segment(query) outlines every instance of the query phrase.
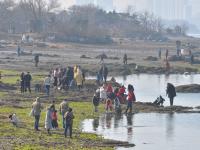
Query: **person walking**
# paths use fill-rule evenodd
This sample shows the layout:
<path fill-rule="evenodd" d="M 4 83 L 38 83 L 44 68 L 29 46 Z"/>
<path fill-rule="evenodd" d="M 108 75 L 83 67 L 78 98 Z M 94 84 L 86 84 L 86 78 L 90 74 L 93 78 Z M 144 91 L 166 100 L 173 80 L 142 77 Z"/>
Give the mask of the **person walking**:
<path fill-rule="evenodd" d="M 68 108 L 70 109 L 65 113 L 64 119 L 65 117 L 65 132 L 64 130 L 65 139 L 67 136 L 67 132 L 69 128 L 70 138 L 72 138 L 72 129 L 74 116 L 72 110 L 72 108 Z"/>
<path fill-rule="evenodd" d="M 50 93 L 51 81 L 51 76 L 49 74 L 46 78 L 45 76 L 44 83 L 46 94 L 48 97 Z"/>
<path fill-rule="evenodd" d="M 176 91 L 174 85 L 170 83 L 167 83 L 167 88 L 166 93 L 168 97 L 170 100 L 170 106 L 173 106 L 174 97 L 176 96 Z"/>
<path fill-rule="evenodd" d="M 39 131 L 39 124 L 40 116 L 42 108 L 42 106 L 40 102 L 40 98 L 38 96 L 35 101 L 32 105 L 32 114 L 35 118 L 34 129 L 37 131 Z"/>
<path fill-rule="evenodd" d="M 124 65 L 127 65 L 127 59 L 128 61 L 127 57 L 127 54 L 124 54 L 123 61 Z"/>
<path fill-rule="evenodd" d="M 131 113 L 132 113 L 133 102 L 137 101 L 136 100 L 134 92 L 134 87 L 133 86 L 129 84 L 128 87 L 128 94 L 127 98 L 128 102 L 127 104 L 127 108 L 125 112 L 127 114 L 128 109 L 130 114 Z"/>
<path fill-rule="evenodd" d="M 60 105 L 59 109 L 60 113 L 62 116 L 62 120 L 63 128 L 65 128 L 65 121 L 64 116 L 67 111 L 68 111 L 69 107 L 67 100 L 68 99 L 64 99 L 62 103 Z"/>
<path fill-rule="evenodd" d="M 27 72 L 28 73 L 24 76 L 25 90 L 26 93 L 27 89 L 29 90 L 29 93 L 31 93 L 31 85 L 32 75 L 31 77 L 30 72 Z"/>

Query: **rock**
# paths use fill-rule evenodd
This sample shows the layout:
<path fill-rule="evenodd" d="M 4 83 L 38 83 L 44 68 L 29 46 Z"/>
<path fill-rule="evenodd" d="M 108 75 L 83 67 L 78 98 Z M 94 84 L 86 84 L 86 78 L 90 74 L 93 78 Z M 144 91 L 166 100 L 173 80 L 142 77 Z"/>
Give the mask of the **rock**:
<path fill-rule="evenodd" d="M 40 42 L 41 43 L 36 43 L 37 47 L 46 47 L 48 45 L 46 43 Z"/>
<path fill-rule="evenodd" d="M 85 55 L 81 55 L 80 58 L 88 59 L 92 59 L 91 58 Z"/>
<path fill-rule="evenodd" d="M 198 84 L 191 84 L 187 85 L 181 85 L 176 87 L 176 91 L 180 93 L 200 93 L 200 85 Z"/>

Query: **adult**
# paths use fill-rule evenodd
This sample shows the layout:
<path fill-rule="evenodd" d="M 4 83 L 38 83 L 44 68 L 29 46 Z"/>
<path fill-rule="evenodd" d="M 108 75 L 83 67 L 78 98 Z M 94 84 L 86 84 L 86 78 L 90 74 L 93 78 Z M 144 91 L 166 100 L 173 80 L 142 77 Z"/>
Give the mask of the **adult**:
<path fill-rule="evenodd" d="M 58 81 L 59 73 L 58 68 L 57 68 L 53 71 L 54 83 L 53 82 L 54 87 L 58 88 L 57 87 L 58 85 Z"/>
<path fill-rule="evenodd" d="M 64 134 L 66 138 L 67 136 L 67 132 L 69 128 L 70 138 L 72 138 L 72 129 L 74 116 L 72 110 L 72 108 L 68 108 L 70 109 L 65 113 L 64 119 L 65 117 L 65 129 Z"/>
<path fill-rule="evenodd" d="M 169 51 L 167 48 L 165 53 L 166 61 L 168 59 Z"/>
<path fill-rule="evenodd" d="M 162 56 L 161 49 L 162 48 L 159 48 L 158 55 L 159 59 L 161 59 L 161 54 Z"/>
<path fill-rule="evenodd" d="M 123 61 L 124 65 L 127 64 L 127 59 L 128 61 L 127 57 L 127 54 L 124 54 Z"/>
<path fill-rule="evenodd" d="M 106 83 L 108 74 L 108 68 L 104 65 L 103 65 L 100 70 L 100 72 L 102 76 L 105 83 Z"/>
<path fill-rule="evenodd" d="M 137 101 L 136 100 L 134 92 L 134 87 L 133 86 L 129 84 L 128 87 L 128 94 L 127 101 L 128 99 L 127 108 L 125 112 L 126 114 L 129 109 L 129 113 L 132 113 L 133 102 Z"/>
<path fill-rule="evenodd" d="M 79 67 L 77 70 L 77 72 L 75 78 L 77 85 L 78 89 L 80 90 L 82 87 L 82 85 L 83 81 L 82 83 L 83 79 L 82 73 Z"/>
<path fill-rule="evenodd" d="M 49 74 L 46 78 L 45 76 L 44 83 L 46 94 L 48 96 L 49 96 L 51 84 L 51 76 Z"/>
<path fill-rule="evenodd" d="M 61 116 L 62 114 L 63 128 L 65 128 L 65 121 L 64 116 L 67 111 L 68 111 L 69 107 L 67 100 L 68 99 L 64 99 L 61 103 L 59 109 Z"/>
<path fill-rule="evenodd" d="M 32 105 L 32 113 L 35 118 L 34 129 L 37 131 L 39 131 L 39 123 L 40 117 L 42 106 L 40 102 L 40 98 L 38 96 L 35 101 Z"/>
<path fill-rule="evenodd" d="M 17 48 L 17 52 L 18 58 L 21 54 L 21 49 L 19 44 Z"/>
<path fill-rule="evenodd" d="M 167 87 L 166 94 L 167 94 L 169 99 L 170 99 L 170 106 L 173 106 L 174 97 L 176 96 L 176 91 L 174 85 L 170 83 L 167 83 Z"/>
<path fill-rule="evenodd" d="M 37 53 L 34 57 L 35 67 L 38 67 L 39 59 L 39 55 Z"/>
<path fill-rule="evenodd" d="M 50 131 L 52 128 L 52 117 L 53 107 L 51 106 L 52 107 L 48 107 L 46 112 L 45 123 L 45 129 L 46 129 L 48 134 L 50 135 L 51 134 Z"/>
<path fill-rule="evenodd" d="M 25 78 L 24 80 L 25 75 L 23 71 L 20 76 L 20 84 L 21 88 L 20 86 L 21 93 L 24 93 L 25 89 Z"/>
<path fill-rule="evenodd" d="M 31 85 L 32 75 L 31 77 L 30 72 L 26 72 L 28 73 L 24 76 L 25 88 L 25 92 L 26 92 L 28 88 L 29 92 L 30 94 L 31 92 Z"/>

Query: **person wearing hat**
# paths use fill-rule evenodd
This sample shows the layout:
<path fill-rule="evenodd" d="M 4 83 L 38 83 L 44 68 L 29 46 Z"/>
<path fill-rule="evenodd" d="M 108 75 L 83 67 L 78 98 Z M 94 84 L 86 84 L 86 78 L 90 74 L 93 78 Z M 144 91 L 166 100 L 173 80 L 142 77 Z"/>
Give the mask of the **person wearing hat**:
<path fill-rule="evenodd" d="M 63 124 L 63 128 L 65 128 L 65 121 L 64 116 L 67 111 L 68 111 L 69 107 L 67 100 L 68 99 L 64 99 L 61 103 L 59 109 L 61 116 L 62 114 Z"/>
<path fill-rule="evenodd" d="M 34 129 L 37 131 L 39 131 L 39 123 L 40 117 L 42 106 L 40 102 L 40 98 L 38 96 L 35 101 L 32 105 L 32 114 L 35 118 Z"/>
<path fill-rule="evenodd" d="M 129 84 L 128 87 L 128 94 L 127 98 L 128 102 L 127 104 L 127 108 L 125 112 L 127 114 L 128 109 L 130 114 L 131 113 L 132 113 L 133 102 L 137 101 L 136 100 L 134 92 L 134 87 L 133 86 Z"/>

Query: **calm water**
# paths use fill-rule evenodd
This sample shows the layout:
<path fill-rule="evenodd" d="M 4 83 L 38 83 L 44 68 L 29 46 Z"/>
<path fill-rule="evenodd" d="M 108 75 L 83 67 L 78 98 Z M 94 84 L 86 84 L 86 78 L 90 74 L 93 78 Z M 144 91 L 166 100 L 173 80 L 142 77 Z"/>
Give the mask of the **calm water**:
<path fill-rule="evenodd" d="M 126 86 L 129 84 L 133 84 L 135 89 L 135 93 L 137 101 L 148 102 L 152 102 L 160 95 L 162 95 L 166 100 L 164 104 L 165 106 L 169 105 L 169 101 L 167 97 L 166 96 L 166 86 L 168 82 L 173 83 L 176 87 L 177 85 L 190 84 L 194 84 L 192 83 L 200 84 L 200 75 L 195 75 L 197 74 L 191 75 L 168 75 L 170 76 L 162 75 L 153 75 L 145 74 L 142 74 L 138 75 L 132 75 L 121 77 L 115 77 L 116 81 Z M 185 94 L 177 93 L 177 97 L 175 97 L 174 103 L 175 105 L 190 106 L 200 106 L 200 94 Z"/>
<path fill-rule="evenodd" d="M 168 114 L 144 113 L 140 113 L 142 114 L 137 114 L 129 116 L 116 116 L 105 114 L 98 119 L 92 120 L 94 119 L 88 119 L 82 122 L 83 131 L 87 132 L 91 132 L 102 135 L 106 138 L 111 139 L 125 141 L 136 144 L 135 148 L 123 148 L 119 147 L 118 150 L 178 150 L 188 150 L 190 149 L 195 150 L 199 150 L 200 144 L 199 140 L 200 138 L 200 129 L 199 131 L 200 123 L 200 114 Z"/>

